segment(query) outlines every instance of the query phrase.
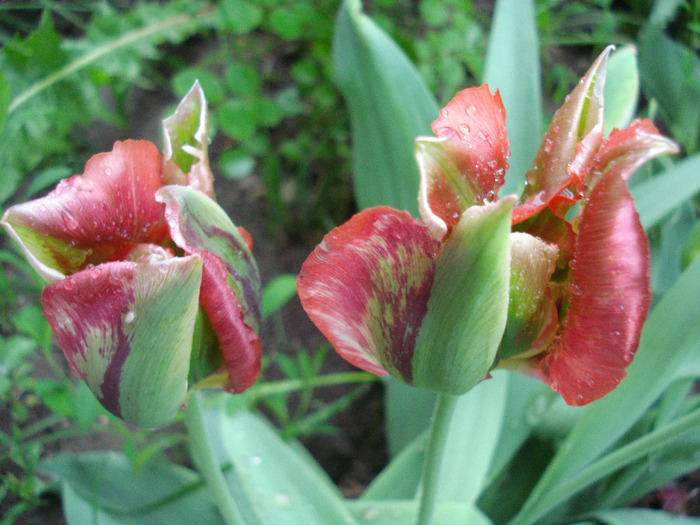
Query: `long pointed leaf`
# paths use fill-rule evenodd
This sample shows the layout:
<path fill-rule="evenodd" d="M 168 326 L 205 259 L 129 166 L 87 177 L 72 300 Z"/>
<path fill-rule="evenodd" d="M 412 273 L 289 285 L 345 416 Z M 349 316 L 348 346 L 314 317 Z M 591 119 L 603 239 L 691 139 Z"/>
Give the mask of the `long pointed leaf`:
<path fill-rule="evenodd" d="M 360 0 L 344 0 L 337 18 L 333 47 L 336 81 L 344 94 L 351 118 L 353 145 L 353 163 L 355 195 L 361 209 L 383 204 L 408 211 L 417 216 L 418 169 L 413 156 L 415 136 L 430 134 L 430 124 L 438 115 L 438 107 L 426 88 L 414 67 L 397 45 L 362 12 Z"/>
<path fill-rule="evenodd" d="M 489 84 L 492 91 L 498 88 L 506 109 L 506 124 L 511 145 L 510 168 L 507 173 L 501 195 L 512 193 L 520 194 L 523 189 L 526 171 L 530 166 L 542 139 L 542 125 L 543 115 L 540 74 L 539 49 L 533 0 L 499 0 L 496 4 L 489 40 L 485 68 L 484 81 Z"/>

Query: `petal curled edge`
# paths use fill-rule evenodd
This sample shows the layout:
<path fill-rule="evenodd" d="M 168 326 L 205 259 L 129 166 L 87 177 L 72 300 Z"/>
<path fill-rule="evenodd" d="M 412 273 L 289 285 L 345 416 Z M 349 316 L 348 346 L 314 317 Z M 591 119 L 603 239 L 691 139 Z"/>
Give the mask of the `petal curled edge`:
<path fill-rule="evenodd" d="M 155 263 L 117 262 L 107 263 L 80 272 L 45 288 L 41 296 L 44 313 L 74 373 L 85 382 L 106 409 L 130 423 L 143 427 L 153 427 L 166 423 L 174 416 L 186 394 L 191 347 L 202 272 L 202 259 L 196 256 L 170 259 Z"/>
<path fill-rule="evenodd" d="M 228 282 L 243 310 L 247 324 L 258 332 L 261 320 L 261 298 L 260 279 L 257 264 L 249 248 L 252 243 L 248 234 L 242 235 L 240 229 L 234 225 L 224 210 L 214 201 L 199 191 L 183 186 L 169 185 L 157 192 L 156 200 L 165 204 L 165 215 L 173 241 L 187 253 L 207 252 L 218 256 L 225 265 L 229 277 Z"/>
<path fill-rule="evenodd" d="M 165 169 L 168 173 L 168 184 L 186 182 L 189 186 L 202 192 L 208 196 L 214 199 L 213 176 L 209 165 L 208 150 L 209 138 L 208 133 L 209 121 L 207 100 L 197 79 L 193 86 L 176 108 L 174 114 L 163 120 Z"/>
<path fill-rule="evenodd" d="M 412 379 L 411 361 L 418 332 L 425 314 L 435 271 L 435 259 L 440 246 L 422 223 L 411 218 L 409 214 L 384 207 L 376 207 L 365 210 L 354 216 L 346 223 L 328 233 L 303 264 L 297 280 L 297 288 L 302 305 L 311 319 L 343 358 L 359 368 L 381 376 L 390 373 L 409 383 Z"/>
<path fill-rule="evenodd" d="M 508 167 L 509 143 L 506 136 L 505 111 L 499 92 L 492 94 L 486 84 L 476 88 L 468 88 L 458 93 L 440 112 L 440 116 L 432 125 L 432 130 L 438 138 L 418 138 L 417 158 L 421 172 L 421 181 L 419 193 L 419 204 L 422 216 L 428 224 L 437 223 L 436 228 L 445 232 L 457 223 L 463 211 L 473 205 L 480 205 L 495 199 L 499 188 L 503 185 L 505 173 Z"/>
<path fill-rule="evenodd" d="M 586 182 L 589 190 L 593 188 L 603 173 L 612 168 L 626 181 L 642 164 L 653 158 L 663 154 L 677 153 L 680 151 L 678 145 L 671 140 L 661 135 L 656 127 L 648 119 L 634 119 L 629 126 L 621 130 L 614 128 L 609 136 L 602 144 L 600 150 L 591 164 Z"/>
<path fill-rule="evenodd" d="M 580 218 L 579 231 L 571 263 L 572 280 L 569 289 L 569 305 L 556 342 L 538 361 L 536 374 L 562 395 L 566 403 L 572 405 L 585 405 L 603 396 L 615 388 L 626 374 L 626 368 L 633 359 L 650 304 L 649 264 L 649 246 L 631 197 L 621 176 L 613 169 L 604 176 L 592 191 Z"/>
<path fill-rule="evenodd" d="M 526 174 L 526 186 L 519 205 L 514 209 L 512 221 L 516 224 L 525 220 L 544 208 L 565 189 L 573 183 L 579 184 L 589 164 L 600 146 L 603 136 L 603 95 L 608 57 L 614 46 L 608 46 L 599 56 L 571 93 L 566 97 L 566 101 L 556 113 L 535 158 L 533 165 Z M 570 204 L 579 198 L 575 195 L 571 195 Z M 566 210 L 557 210 L 562 216 Z"/>
<path fill-rule="evenodd" d="M 207 252 L 199 252 L 204 262 L 200 298 L 200 303 L 217 337 L 227 373 L 227 379 L 223 385 L 224 390 L 234 393 L 242 393 L 253 385 L 259 376 L 261 368 L 262 344 L 255 332 L 245 321 L 244 313 L 240 303 L 227 283 L 228 278 L 226 266 L 219 257 Z"/>
<path fill-rule="evenodd" d="M 81 270 L 91 264 L 96 265 L 108 260 L 131 243 L 160 243 L 168 232 L 160 204 L 155 201 L 155 193 L 162 185 L 162 157 L 151 142 L 130 140 L 115 143 L 112 151 L 93 156 L 86 164 L 84 173 L 61 181 L 55 189 L 45 197 L 11 207 L 3 216 L 2 223 L 19 243 L 29 261 L 41 276 L 50 283 Z"/>

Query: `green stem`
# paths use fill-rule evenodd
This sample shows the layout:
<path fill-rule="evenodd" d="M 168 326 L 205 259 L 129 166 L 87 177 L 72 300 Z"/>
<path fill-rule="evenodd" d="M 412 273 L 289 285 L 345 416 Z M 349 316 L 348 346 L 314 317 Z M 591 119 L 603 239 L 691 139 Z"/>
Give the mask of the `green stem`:
<path fill-rule="evenodd" d="M 210 442 L 207 433 L 200 396 L 201 392 L 193 392 L 189 397 L 185 414 L 185 421 L 194 461 L 213 494 L 215 502 L 224 520 L 227 525 L 245 525 L 245 521 L 238 507 L 235 502 Z"/>
<path fill-rule="evenodd" d="M 340 384 L 370 382 L 375 382 L 379 380 L 376 375 L 366 372 L 354 371 L 329 374 L 302 379 L 295 379 L 261 383 L 254 386 L 248 391 L 255 397 L 266 397 L 272 395 L 283 394 L 300 390 L 307 388 L 313 388 Z"/>
<path fill-rule="evenodd" d="M 458 400 L 458 396 L 446 395 L 439 395 L 437 401 L 432 420 L 427 452 L 423 471 L 421 499 L 419 508 L 417 525 L 431 525 L 437 500 L 437 492 L 441 465 L 448 432 L 454 411 Z"/>

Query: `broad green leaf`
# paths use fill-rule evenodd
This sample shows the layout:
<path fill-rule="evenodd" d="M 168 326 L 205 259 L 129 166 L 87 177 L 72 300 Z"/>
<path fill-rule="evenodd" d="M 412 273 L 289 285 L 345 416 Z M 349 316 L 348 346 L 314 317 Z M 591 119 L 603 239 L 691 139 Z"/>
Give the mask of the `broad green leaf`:
<path fill-rule="evenodd" d="M 576 522 L 576 525 L 638 525 L 642 524 L 647 525 L 700 525 L 700 519 L 696 518 L 675 515 L 656 510 L 646 509 L 616 509 L 595 512 L 589 516 L 592 521 L 584 521 Z"/>
<path fill-rule="evenodd" d="M 336 20 L 333 50 L 336 81 L 344 95 L 350 113 L 353 144 L 353 169 L 355 196 L 361 209 L 383 204 L 408 211 L 417 216 L 418 169 L 413 156 L 415 138 L 419 135 L 431 135 L 430 124 L 438 115 L 438 108 L 415 69 L 397 45 L 362 12 L 360 0 L 344 0 Z"/>
<path fill-rule="evenodd" d="M 649 18 L 649 24 L 661 26 L 665 25 L 672 20 L 679 7 L 683 4 L 683 0 L 655 0 L 653 4 L 653 8 Z"/>
<path fill-rule="evenodd" d="M 163 525 L 182 523 L 183 517 L 196 517 L 197 524 L 216 525 L 223 523 L 202 480 L 195 472 L 159 459 L 148 463 L 138 472 L 134 471 L 129 461 L 123 454 L 115 452 L 90 452 L 77 455 L 63 454 L 53 456 L 41 465 L 40 470 L 59 479 L 62 487 L 62 496 L 66 520 L 69 525 L 130 525 L 134 524 Z"/>
<path fill-rule="evenodd" d="M 531 523 L 550 509 L 553 489 L 579 472 L 602 454 L 635 423 L 663 391 L 674 377 L 675 372 L 689 354 L 700 350 L 700 303 L 696 300 L 700 292 L 700 260 L 696 260 L 681 276 L 673 287 L 652 311 L 646 323 L 635 359 L 628 369 L 628 375 L 615 390 L 603 398 L 589 405 L 532 493 L 521 512 L 511 524 Z M 677 326 L 683 326 L 684 330 L 678 330 Z"/>
<path fill-rule="evenodd" d="M 390 456 L 395 457 L 427 429 L 436 401 L 436 394 L 428 391 L 412 387 L 387 375 L 383 382 L 385 387 L 385 412 L 388 446 Z"/>
<path fill-rule="evenodd" d="M 643 226 L 647 230 L 657 224 L 683 202 L 700 192 L 700 153 L 698 153 L 682 160 L 663 172 L 650 179 L 633 186 L 631 190 Z"/>
<path fill-rule="evenodd" d="M 608 136 L 614 127 L 621 129 L 627 126 L 634 116 L 637 105 L 640 87 L 639 74 L 637 66 L 637 50 L 632 46 L 625 46 L 612 53 L 608 62 L 607 77 L 604 92 L 604 136 Z"/>
<path fill-rule="evenodd" d="M 546 415 L 551 402 L 555 395 L 547 385 L 533 378 L 518 374 L 507 374 L 509 383 L 502 426 L 490 468 L 488 483 L 492 482 L 496 479 L 530 434 Z"/>
<path fill-rule="evenodd" d="M 292 274 L 282 274 L 277 276 L 265 286 L 262 292 L 262 315 L 263 319 L 278 310 L 292 298 L 296 295 L 296 275 Z"/>
<path fill-rule="evenodd" d="M 10 87 L 7 81 L 0 70 L 0 132 L 4 128 L 8 112 L 8 108 L 10 101 L 11 94 Z"/>
<path fill-rule="evenodd" d="M 367 500 L 412 499 L 416 496 L 417 489 L 421 479 L 428 439 L 428 433 L 424 432 L 401 450 L 379 474 L 361 495 L 360 499 Z"/>
<path fill-rule="evenodd" d="M 220 462 L 232 464 L 232 469 L 225 475 L 232 493 L 247 523 L 263 525 L 296 525 L 306 523 L 352 525 L 356 523 L 344 505 L 342 498 L 332 483 L 318 467 L 310 465 L 309 461 L 281 439 L 277 433 L 266 421 L 245 411 L 240 411 L 230 416 L 219 406 L 206 411 L 205 418 L 213 445 L 220 450 Z"/>
<path fill-rule="evenodd" d="M 506 125 L 511 143 L 509 163 L 510 167 L 505 178 L 505 184 L 500 194 L 521 193 L 524 186 L 526 172 L 531 165 L 542 139 L 542 126 L 543 116 L 540 73 L 539 50 L 534 4 L 533 0 L 498 0 L 495 7 L 488 44 L 484 77 L 484 82 L 488 83 L 491 90 L 499 89 L 506 111 Z"/>
<path fill-rule="evenodd" d="M 406 525 L 415 522 L 419 504 L 413 501 L 398 500 L 370 501 L 358 500 L 354 501 L 348 500 L 347 505 L 359 523 L 365 525 Z M 449 502 L 437 504 L 435 516 L 430 525 L 453 525 L 458 524 L 481 525 L 491 525 L 491 521 L 475 507 L 464 503 Z"/>
<path fill-rule="evenodd" d="M 460 397 L 454 412 L 448 433 L 440 471 L 440 479 L 438 489 L 438 501 L 451 501 L 469 504 L 474 503 L 485 484 L 494 453 L 503 424 L 508 385 L 508 372 L 494 372 L 492 377 L 483 381 L 469 392 Z"/>
<path fill-rule="evenodd" d="M 700 135 L 700 106 L 696 103 L 700 95 L 700 59 L 693 51 L 667 36 L 660 27 L 654 26 L 645 28 L 641 35 L 639 43 L 639 60 L 642 88 L 647 99 L 655 99 L 659 104 L 660 114 L 675 139 L 680 142 L 688 153 L 696 152 Z"/>

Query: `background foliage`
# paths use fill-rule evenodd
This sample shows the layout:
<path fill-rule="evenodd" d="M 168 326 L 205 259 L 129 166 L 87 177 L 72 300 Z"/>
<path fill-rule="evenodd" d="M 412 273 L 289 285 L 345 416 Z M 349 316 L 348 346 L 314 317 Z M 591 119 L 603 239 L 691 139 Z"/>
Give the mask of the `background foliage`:
<path fill-rule="evenodd" d="M 0 7 L 0 207 L 44 194 L 57 180 L 81 171 L 86 159 L 122 138 L 148 138 L 160 144 L 159 121 L 198 77 L 211 105 L 213 141 L 211 151 L 220 188 L 233 181 L 255 188 L 264 204 L 264 229 L 278 248 L 313 245 L 323 233 L 378 195 L 363 195 L 362 183 L 352 183 L 353 160 L 347 79 L 353 72 L 332 59 L 335 18 L 340 6 L 336 0 L 283 0 L 66 1 L 1 2 Z M 534 66 L 543 72 L 501 70 L 519 82 L 527 72 L 542 82 L 543 113 L 534 112 L 526 130 L 538 144 L 540 131 L 599 50 L 608 43 L 635 44 L 641 91 L 635 114 L 650 117 L 683 146 L 685 159 L 663 160 L 635 175 L 633 191 L 653 245 L 653 288 L 657 304 L 690 303 L 676 282 L 700 250 L 697 191 L 700 138 L 700 3 L 696 0 L 619 1 L 605 0 L 539 0 L 534 3 Z M 135 431 L 104 412 L 83 385 L 72 382 L 37 303 L 42 284 L 4 235 L 0 240 L 0 400 L 1 524 L 25 521 L 60 488 L 38 473 L 41 464 L 45 471 L 74 473 L 80 468 L 66 456 L 51 457 L 55 442 L 87 435 L 100 435 L 124 456 L 96 453 L 85 460 L 119 474 L 136 469 L 164 483 L 165 491 L 142 503 L 144 513 L 162 507 L 174 493 L 195 494 L 203 485 L 194 471 L 162 467 L 163 455 L 186 462 L 180 425 L 159 433 Z M 414 65 L 424 84 L 423 122 L 462 87 L 498 78 L 494 53 L 493 2 L 453 0 L 365 1 L 364 9 Z M 521 406 L 495 383 L 491 402 L 507 409 L 503 419 L 490 423 L 495 436 L 508 421 L 502 440 L 483 453 L 499 459 L 483 468 L 478 504 L 495 522 L 505 522 L 515 512 L 496 497 L 505 488 L 494 482 L 499 471 L 510 472 L 508 491 L 526 494 L 548 465 L 542 463 L 529 480 L 511 469 L 509 459 L 552 454 L 559 447 L 581 443 L 586 421 L 598 421 L 595 409 L 579 421 L 550 398 L 523 385 Z M 318 403 L 310 382 L 324 366 L 327 347 L 289 356 L 274 354 L 265 373 L 286 379 L 284 384 L 263 383 L 258 391 L 229 403 L 262 404 L 288 437 L 333 430 L 328 419 L 360 396 L 363 386 L 332 402 Z M 657 486 L 649 480 L 669 480 L 696 467 L 697 431 L 685 441 L 664 440 L 670 448 L 641 456 L 627 456 L 632 467 L 623 474 L 605 471 L 597 479 L 606 496 L 592 494 L 578 511 L 631 501 Z M 698 364 L 690 358 L 658 402 L 660 391 L 648 392 L 633 428 L 619 428 L 619 444 L 630 443 L 647 432 L 695 413 L 698 399 L 692 395 Z M 355 516 L 416 512 L 404 506 L 371 506 L 397 478 L 408 480 L 407 494 L 415 489 L 403 470 L 382 474 L 355 507 L 327 510 Z M 283 276 L 268 283 L 266 303 L 271 325 L 280 325 L 279 310 L 293 292 L 293 278 Z M 63 497 L 74 509 L 91 508 L 90 482 L 75 474 Z M 411 441 L 417 430 L 397 425 L 387 406 L 389 445 L 395 454 Z M 675 317 L 658 314 L 651 329 L 661 332 L 684 315 L 691 323 L 695 312 L 681 309 Z M 245 461 L 240 450 L 269 444 L 265 441 L 221 451 L 232 462 Z M 404 110 L 413 100 L 397 89 L 389 102 Z M 221 425 L 253 425 L 267 437 L 265 422 L 235 419 Z M 676 340 L 679 363 L 692 348 L 693 340 Z M 406 458 L 409 467 L 421 458 L 416 445 Z M 549 473 L 538 490 L 543 495 L 557 475 Z M 698 265 L 682 281 L 691 292 Z M 575 467 L 560 459 L 548 472 Z M 472 507 L 445 509 L 444 513 L 471 513 Z M 652 173 L 673 167 L 662 181 Z M 614 517 L 597 517 L 605 523 L 626 523 Z M 283 507 L 287 500 L 272 493 L 271 498 Z M 280 487 L 278 494 L 285 494 L 294 487 Z M 476 499 L 477 487 L 465 488 Z"/>

